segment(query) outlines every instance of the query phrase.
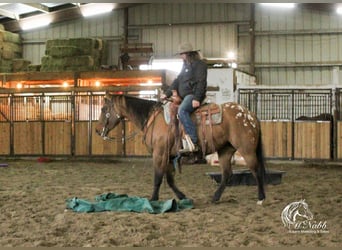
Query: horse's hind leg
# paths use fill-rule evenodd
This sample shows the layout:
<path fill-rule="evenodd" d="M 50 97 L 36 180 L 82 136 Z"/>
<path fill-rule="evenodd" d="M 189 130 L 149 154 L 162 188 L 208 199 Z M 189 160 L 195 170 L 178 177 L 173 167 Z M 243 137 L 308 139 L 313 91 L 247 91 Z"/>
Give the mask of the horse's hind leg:
<path fill-rule="evenodd" d="M 186 198 L 185 194 L 181 192 L 175 184 L 174 178 L 174 174 L 173 167 L 174 166 L 170 165 L 166 174 L 167 182 L 169 186 L 173 191 L 176 194 L 177 198 L 181 200 Z"/>
<path fill-rule="evenodd" d="M 249 154 L 245 155 L 242 154 L 246 162 L 246 163 L 255 179 L 257 184 L 258 190 L 258 200 L 257 204 L 261 205 L 265 198 L 266 197 L 264 187 L 264 180 L 265 172 L 264 167 L 261 162 L 261 164 L 259 164 L 257 157 L 254 152 Z"/>
<path fill-rule="evenodd" d="M 221 178 L 221 182 L 212 199 L 212 202 L 216 202 L 220 200 L 222 194 L 226 187 L 227 182 L 229 178 L 230 178 L 232 174 L 231 159 L 236 150 L 231 146 L 229 145 L 218 151 L 219 161 L 221 169 L 222 176 Z"/>

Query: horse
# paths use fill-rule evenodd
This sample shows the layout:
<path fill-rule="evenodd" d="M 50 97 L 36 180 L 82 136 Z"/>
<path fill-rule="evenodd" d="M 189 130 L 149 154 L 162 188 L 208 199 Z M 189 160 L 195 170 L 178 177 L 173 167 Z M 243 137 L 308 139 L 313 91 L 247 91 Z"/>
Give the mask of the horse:
<path fill-rule="evenodd" d="M 296 120 L 301 121 L 301 120 L 308 121 L 328 121 L 333 122 L 333 115 L 332 115 L 329 113 L 324 113 L 320 114 L 316 116 L 308 117 L 310 116 L 300 116 L 296 118 Z"/>
<path fill-rule="evenodd" d="M 154 170 L 154 185 L 151 200 L 158 200 L 160 186 L 165 175 L 169 186 L 180 200 L 187 198 L 185 194 L 176 186 L 174 178 L 175 169 L 172 163 L 171 159 L 175 159 L 179 148 L 176 127 L 166 123 L 163 112 L 164 103 L 160 101 L 147 100 L 128 95 L 106 94 L 99 118 L 98 122 L 95 127 L 96 133 L 106 139 L 109 132 L 119 124 L 121 120 L 126 118 L 135 124 L 144 134 L 144 141 L 150 153 L 151 151 Z M 214 194 L 212 200 L 214 203 L 219 201 L 229 178 L 232 174 L 231 158 L 237 150 L 243 156 L 248 167 L 256 180 L 258 191 L 258 199 L 257 204 L 261 205 L 265 198 L 264 182 L 265 172 L 260 123 L 255 114 L 250 111 L 245 107 L 237 103 L 229 102 L 220 105 L 222 112 L 222 121 L 218 124 L 212 124 L 202 123 L 198 124 L 197 129 L 200 149 L 208 155 L 217 151 L 222 174 L 221 182 Z M 200 112 L 205 106 L 216 105 L 212 103 L 197 108 Z M 195 123 L 196 118 L 194 113 L 192 113 L 192 118 Z"/>
<path fill-rule="evenodd" d="M 291 203 L 286 206 L 282 212 L 281 217 L 283 223 L 285 227 L 289 228 L 297 223 L 302 220 L 309 220 L 313 219 L 313 215 L 311 211 L 309 210 L 308 205 L 305 201 L 306 200 L 299 200 L 301 201 L 293 202 Z"/>

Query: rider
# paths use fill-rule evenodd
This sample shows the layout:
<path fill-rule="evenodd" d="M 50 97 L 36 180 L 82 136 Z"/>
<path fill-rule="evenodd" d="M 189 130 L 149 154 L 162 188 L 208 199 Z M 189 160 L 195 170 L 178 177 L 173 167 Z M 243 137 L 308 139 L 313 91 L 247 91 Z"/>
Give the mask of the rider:
<path fill-rule="evenodd" d="M 180 44 L 177 54 L 180 55 L 183 60 L 182 70 L 167 90 L 161 95 L 161 99 L 169 98 L 173 93 L 173 91 L 177 91 L 177 93 L 182 100 L 178 110 L 178 116 L 184 128 L 186 134 L 185 137 L 188 143 L 188 147 L 183 148 L 180 152 L 182 153 L 199 151 L 198 143 L 198 139 L 195 125 L 190 116 L 191 113 L 195 111 L 206 97 L 207 81 L 207 64 L 202 59 L 199 50 L 194 50 L 190 43 L 186 43 L 181 45 Z"/>

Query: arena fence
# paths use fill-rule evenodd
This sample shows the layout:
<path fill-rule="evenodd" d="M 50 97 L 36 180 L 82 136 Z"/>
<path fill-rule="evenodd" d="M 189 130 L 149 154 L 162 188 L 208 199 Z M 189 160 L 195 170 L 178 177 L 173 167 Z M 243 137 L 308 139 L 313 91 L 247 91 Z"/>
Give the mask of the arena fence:
<path fill-rule="evenodd" d="M 262 132 L 266 157 L 273 158 L 304 159 L 331 159 L 336 158 L 336 150 L 337 150 L 335 137 L 336 131 L 333 112 L 334 108 L 333 102 L 335 92 L 331 89 L 257 89 L 239 89 L 238 102 L 246 106 L 257 114 L 258 118 L 261 120 Z"/>
<path fill-rule="evenodd" d="M 95 133 L 95 125 L 99 117 L 102 105 L 104 93 L 88 92 L 42 93 L 27 93 L 5 94 L 0 94 L 0 138 L 1 144 L 0 151 L 0 155 L 17 156 L 51 155 L 58 156 L 126 156 L 132 155 L 137 156 L 143 156 L 149 154 L 142 142 L 142 133 L 129 121 L 125 120 L 108 135 L 117 139 L 110 141 L 105 141 Z"/>
<path fill-rule="evenodd" d="M 100 92 L 89 90 L 83 91 L 45 92 L 25 93 L 19 92 L 0 94 L 0 156 L 123 156 L 150 156 L 142 141 L 143 134 L 129 121 L 125 120 L 115 129 L 109 135 L 117 139 L 113 141 L 104 141 L 95 132 L 95 128 L 103 102 L 104 91 Z M 238 93 L 238 102 L 244 105 L 257 114 L 261 122 L 265 154 L 266 158 L 285 159 L 331 159 L 338 160 L 342 159 L 342 125 L 341 118 L 342 98 L 341 89 L 273 89 L 239 88 Z M 157 91 L 142 97 L 149 99 L 157 99 Z M 124 92 L 129 94 L 140 95 L 138 91 Z M 334 119 L 328 120 L 328 115 Z M 308 120 L 307 117 L 317 117 Z"/>

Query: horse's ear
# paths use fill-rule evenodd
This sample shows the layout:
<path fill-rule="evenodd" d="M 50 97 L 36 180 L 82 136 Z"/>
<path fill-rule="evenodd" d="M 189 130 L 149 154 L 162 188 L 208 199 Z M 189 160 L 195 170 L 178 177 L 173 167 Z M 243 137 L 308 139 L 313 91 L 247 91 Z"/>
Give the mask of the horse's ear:
<path fill-rule="evenodd" d="M 112 96 L 108 93 L 106 93 L 105 97 L 104 95 L 105 102 L 110 101 L 112 100 Z"/>

